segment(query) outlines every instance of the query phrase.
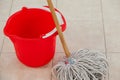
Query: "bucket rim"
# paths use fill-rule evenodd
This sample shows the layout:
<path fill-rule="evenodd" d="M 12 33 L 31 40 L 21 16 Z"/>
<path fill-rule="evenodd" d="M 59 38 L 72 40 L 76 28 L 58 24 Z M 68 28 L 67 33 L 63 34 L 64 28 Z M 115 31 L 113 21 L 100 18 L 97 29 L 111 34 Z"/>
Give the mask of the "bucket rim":
<path fill-rule="evenodd" d="M 20 39 L 24 39 L 31 40 L 35 39 L 33 40 L 38 39 L 42 39 L 40 38 L 44 39 L 58 35 L 57 34 L 56 26 L 55 28 L 54 28 L 50 31 L 45 34 L 41 35 L 40 36 L 35 38 L 23 37 L 16 35 L 14 35 L 7 33 L 6 29 L 7 23 L 3 31 L 5 35 L 9 37 L 9 38 L 13 37 L 12 38 L 14 37 Z M 59 22 L 61 26 L 62 31 L 64 31 L 66 28 L 66 22 L 64 17 L 61 12 L 56 9 L 55 9 L 57 17 L 58 17 Z M 40 9 L 45 11 L 50 12 L 49 7 L 48 6 L 44 6 L 40 8 L 28 8 L 24 7 L 21 9 Z M 20 12 L 21 10 L 13 14 L 12 15 L 14 15 Z M 7 22 L 8 24 L 8 22 L 10 18 L 9 18 Z M 9 16 L 11 17 L 13 16 Z"/>

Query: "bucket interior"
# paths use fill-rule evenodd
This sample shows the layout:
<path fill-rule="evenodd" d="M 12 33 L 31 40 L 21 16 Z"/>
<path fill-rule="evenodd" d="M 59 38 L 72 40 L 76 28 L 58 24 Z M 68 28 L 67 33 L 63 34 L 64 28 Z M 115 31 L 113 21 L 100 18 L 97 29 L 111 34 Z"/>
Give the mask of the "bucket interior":
<path fill-rule="evenodd" d="M 55 25 L 53 20 L 52 17 L 51 13 L 43 10 L 41 9 L 24 9 L 26 10 L 22 10 L 12 15 L 8 20 L 4 31 L 6 35 L 11 36 L 9 35 L 14 35 L 25 38 L 39 38 L 43 36 L 45 34 L 49 32 L 55 28 Z"/>

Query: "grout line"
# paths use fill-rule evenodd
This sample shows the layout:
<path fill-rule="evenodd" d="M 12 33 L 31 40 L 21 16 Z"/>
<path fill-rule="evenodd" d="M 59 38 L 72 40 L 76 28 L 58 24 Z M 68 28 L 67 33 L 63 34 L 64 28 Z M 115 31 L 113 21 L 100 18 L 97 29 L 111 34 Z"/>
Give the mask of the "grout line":
<path fill-rule="evenodd" d="M 52 76 L 53 78 L 52 74 L 53 62 L 54 58 L 53 57 L 52 61 L 51 65 L 52 63 L 51 72 L 51 79 L 49 80 L 52 80 Z"/>
<path fill-rule="evenodd" d="M 54 58 L 53 56 L 52 63 L 52 68 L 53 66 L 53 62 Z M 54 55 L 55 55 L 55 54 L 54 53 Z"/>
<path fill-rule="evenodd" d="M 108 51 L 107 52 L 107 47 L 106 36 L 105 29 L 104 20 L 103 7 L 102 0 L 100 0 L 101 8 L 101 12 L 102 18 L 103 30 L 104 39 L 105 51 L 106 55 Z"/>
<path fill-rule="evenodd" d="M 103 7 L 103 0 L 100 0 L 101 9 L 102 21 L 103 27 L 103 31 L 104 39 L 105 51 L 107 58 L 108 58 L 107 43 L 106 39 L 105 26 L 104 18 Z M 110 76 L 109 72 L 110 74 L 109 65 L 108 68 L 108 73 L 107 77 L 108 79 L 106 80 L 109 80 Z"/>
<path fill-rule="evenodd" d="M 5 37 L 3 37 L 2 46 L 0 50 L 0 56 L 1 56 L 3 48 L 4 43 L 5 41 Z"/>
<path fill-rule="evenodd" d="M 9 12 L 9 16 L 10 16 L 13 5 L 13 0 L 11 2 L 11 4 Z"/>
<path fill-rule="evenodd" d="M 52 71 L 51 73 L 50 77 L 51 76 L 50 80 L 52 80 Z"/>
<path fill-rule="evenodd" d="M 104 17 L 103 10 L 103 6 L 102 2 L 103 4 L 102 0 L 100 0 L 101 8 L 102 21 L 103 27 L 103 31 L 104 41 L 105 49 L 106 57 L 108 52 L 107 49 L 107 43 L 105 30 Z"/>
<path fill-rule="evenodd" d="M 58 8 L 58 0 L 56 0 L 56 8 Z"/>
<path fill-rule="evenodd" d="M 5 40 L 5 36 L 3 37 L 2 46 L 0 50 L 0 57 L 3 49 L 3 48 Z M 12 10 L 13 0 L 11 0 L 11 4 L 9 12 L 8 16 L 9 14 L 10 16 L 11 8 Z M 5 21 L 0 21 L 2 22 L 6 21 L 4 20 Z"/>
<path fill-rule="evenodd" d="M 108 54 L 111 53 L 109 54 L 115 53 L 116 54 L 120 54 L 120 52 L 107 52 Z"/>

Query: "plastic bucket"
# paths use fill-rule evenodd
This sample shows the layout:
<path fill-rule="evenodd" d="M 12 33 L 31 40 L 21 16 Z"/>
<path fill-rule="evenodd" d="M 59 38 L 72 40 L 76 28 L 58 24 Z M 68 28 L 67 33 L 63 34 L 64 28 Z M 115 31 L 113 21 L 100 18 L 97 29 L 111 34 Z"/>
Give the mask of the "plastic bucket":
<path fill-rule="evenodd" d="M 38 8 L 30 8 L 28 9 L 24 7 L 25 8 L 21 8 L 23 9 L 19 11 L 12 15 L 8 20 L 4 29 L 4 31 L 5 35 L 9 37 L 13 43 L 15 48 L 16 54 L 19 60 L 24 64 L 28 66 L 35 67 L 43 66 L 44 65 L 48 63 L 53 57 L 55 52 L 56 40 L 57 31 L 55 27 L 55 25 L 48 7 Z M 62 32 L 63 31 L 64 31 L 66 27 L 66 23 L 64 18 L 62 14 L 57 10 L 56 9 L 56 13 L 58 18 L 61 25 Z"/>

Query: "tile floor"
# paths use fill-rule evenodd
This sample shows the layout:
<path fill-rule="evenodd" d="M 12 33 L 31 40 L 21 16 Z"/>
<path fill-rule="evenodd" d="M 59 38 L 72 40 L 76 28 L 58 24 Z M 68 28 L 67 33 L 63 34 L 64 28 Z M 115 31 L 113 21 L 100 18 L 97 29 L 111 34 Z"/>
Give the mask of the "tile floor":
<path fill-rule="evenodd" d="M 120 1 L 118 0 L 69 0 L 53 0 L 55 7 L 56 7 L 62 12 L 66 19 L 67 23 L 67 28 L 65 32 L 64 32 L 70 51 L 75 51 L 80 48 L 97 49 L 102 51 L 105 52 L 108 58 L 109 64 L 109 76 L 107 80 L 119 80 L 120 78 L 119 74 L 120 70 L 120 61 L 118 60 L 120 57 L 120 35 L 119 37 L 120 31 L 120 5 Z M 13 45 L 10 41 L 3 33 L 3 28 L 5 25 L 7 19 L 10 15 L 19 10 L 24 6 L 29 7 L 36 7 L 38 8 L 42 6 L 47 5 L 46 0 L 0 0 L 0 80 L 55 80 L 51 74 L 51 70 L 52 66 L 64 56 L 59 39 L 57 38 L 57 42 L 56 53 L 54 58 L 49 64 L 39 68 L 31 68 L 24 65 L 20 63 L 16 57 Z"/>

